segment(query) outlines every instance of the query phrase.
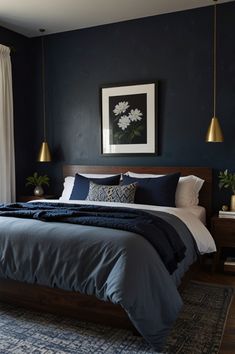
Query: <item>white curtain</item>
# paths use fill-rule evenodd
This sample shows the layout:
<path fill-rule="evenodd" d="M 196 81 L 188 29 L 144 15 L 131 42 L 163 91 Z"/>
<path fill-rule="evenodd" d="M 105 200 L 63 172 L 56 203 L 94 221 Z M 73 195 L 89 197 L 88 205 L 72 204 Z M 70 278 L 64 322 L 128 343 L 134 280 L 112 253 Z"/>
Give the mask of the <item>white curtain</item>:
<path fill-rule="evenodd" d="M 6 203 L 15 201 L 15 166 L 14 143 L 13 116 L 13 112 L 12 77 L 11 68 L 10 49 L 5 46 L 0 44 L 0 203 Z"/>

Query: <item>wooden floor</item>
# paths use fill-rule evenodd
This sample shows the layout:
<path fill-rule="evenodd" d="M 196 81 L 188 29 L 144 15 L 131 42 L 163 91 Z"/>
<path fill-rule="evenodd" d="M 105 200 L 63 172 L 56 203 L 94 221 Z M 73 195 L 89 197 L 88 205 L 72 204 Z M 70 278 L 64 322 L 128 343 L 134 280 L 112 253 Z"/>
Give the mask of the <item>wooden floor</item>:
<path fill-rule="evenodd" d="M 235 296 L 232 302 L 228 316 L 226 325 L 222 342 L 219 354 L 235 354 Z M 194 275 L 193 279 L 195 280 L 218 284 L 230 285 L 235 287 L 235 275 L 230 275 L 220 272 L 211 273 L 211 271 L 208 271 L 203 269 Z"/>

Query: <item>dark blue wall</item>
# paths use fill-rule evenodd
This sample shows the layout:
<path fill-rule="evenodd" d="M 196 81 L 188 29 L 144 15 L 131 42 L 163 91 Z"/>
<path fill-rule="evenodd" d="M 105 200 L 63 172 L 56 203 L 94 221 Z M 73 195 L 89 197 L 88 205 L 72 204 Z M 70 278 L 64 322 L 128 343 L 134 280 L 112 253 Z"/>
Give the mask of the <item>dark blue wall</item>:
<path fill-rule="evenodd" d="M 205 143 L 205 135 L 212 115 L 212 74 L 213 7 L 209 7 L 92 28 L 53 35 L 46 37 L 47 74 L 48 130 L 49 140 L 59 164 L 50 172 L 59 174 L 61 162 L 80 164 L 176 165 L 203 166 L 212 166 L 217 176 L 218 170 L 228 168 L 234 171 L 235 139 L 235 43 L 234 39 L 235 3 L 219 5 L 217 14 L 218 44 L 218 71 L 217 76 L 218 82 L 217 113 L 224 131 L 225 142 L 221 144 Z M 158 109 L 159 125 L 159 156 L 121 157 L 105 157 L 100 154 L 100 103 L 99 90 L 102 85 L 146 81 L 159 79 L 159 105 Z M 228 194 L 218 193 L 215 180 L 214 206 L 227 202 Z"/>
<path fill-rule="evenodd" d="M 217 19 L 218 23 L 218 82 L 217 113 L 224 131 L 225 142 L 221 144 L 205 143 L 205 134 L 212 116 L 212 74 L 213 7 L 209 7 L 114 24 L 45 36 L 47 121 L 48 140 L 53 152 L 54 160 L 52 164 L 43 165 L 34 162 L 42 139 L 40 56 L 40 43 L 38 38 L 30 40 L 32 60 L 35 81 L 31 85 L 34 110 L 27 133 L 24 126 L 17 127 L 16 135 L 27 134 L 33 147 L 26 152 L 26 143 L 17 151 L 18 156 L 24 156 L 32 173 L 35 169 L 48 173 L 52 179 L 52 192 L 60 193 L 62 176 L 61 167 L 63 163 L 81 164 L 134 165 L 166 165 L 211 166 L 216 177 L 219 170 L 227 168 L 235 170 L 234 162 L 235 148 L 234 140 L 235 134 L 235 28 L 235 2 L 218 5 Z M 159 156 L 121 157 L 103 157 L 100 152 L 100 89 L 101 85 L 139 82 L 159 80 L 159 105 L 158 109 L 159 127 Z M 218 192 L 217 182 L 215 177 L 214 196 L 215 209 L 222 203 L 228 202 L 228 193 Z M 20 187 L 23 192 L 24 186 L 21 180 Z"/>

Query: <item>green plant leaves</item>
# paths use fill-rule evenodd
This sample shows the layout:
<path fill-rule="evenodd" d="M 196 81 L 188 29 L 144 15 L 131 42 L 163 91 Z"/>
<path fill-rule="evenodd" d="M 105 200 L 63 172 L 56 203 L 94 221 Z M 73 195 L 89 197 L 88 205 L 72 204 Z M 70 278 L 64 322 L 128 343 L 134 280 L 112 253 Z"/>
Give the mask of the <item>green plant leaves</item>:
<path fill-rule="evenodd" d="M 232 191 L 234 195 L 235 193 L 235 173 L 229 173 L 227 169 L 223 172 L 219 171 L 219 188 L 230 188 Z"/>
<path fill-rule="evenodd" d="M 45 185 L 49 186 L 49 177 L 47 175 L 39 176 L 37 172 L 33 172 L 35 173 L 33 175 L 26 178 L 26 186 L 32 185 L 35 186 L 40 186 Z"/>

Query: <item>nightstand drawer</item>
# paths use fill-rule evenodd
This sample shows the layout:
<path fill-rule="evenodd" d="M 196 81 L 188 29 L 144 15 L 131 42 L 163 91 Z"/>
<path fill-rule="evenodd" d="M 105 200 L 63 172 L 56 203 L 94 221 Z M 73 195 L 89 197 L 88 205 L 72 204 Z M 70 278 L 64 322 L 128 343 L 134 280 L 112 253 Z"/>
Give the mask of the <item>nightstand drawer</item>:
<path fill-rule="evenodd" d="M 231 246 L 231 247 L 235 245 L 235 219 L 219 218 L 212 218 L 212 223 L 211 228 L 212 234 L 217 244 L 223 245 L 226 246 L 226 245 Z"/>
<path fill-rule="evenodd" d="M 219 236 L 217 237 L 234 236 L 235 238 L 235 223 L 233 227 L 229 227 L 229 225 L 226 225 L 226 228 L 224 225 L 218 224 L 217 223 L 216 229 L 214 233 L 215 238 L 216 237 Z"/>
<path fill-rule="evenodd" d="M 216 244 L 218 247 L 218 245 L 226 247 L 235 247 L 235 232 L 228 233 L 224 233 L 222 230 L 220 234 L 217 233 L 213 235 Z"/>

